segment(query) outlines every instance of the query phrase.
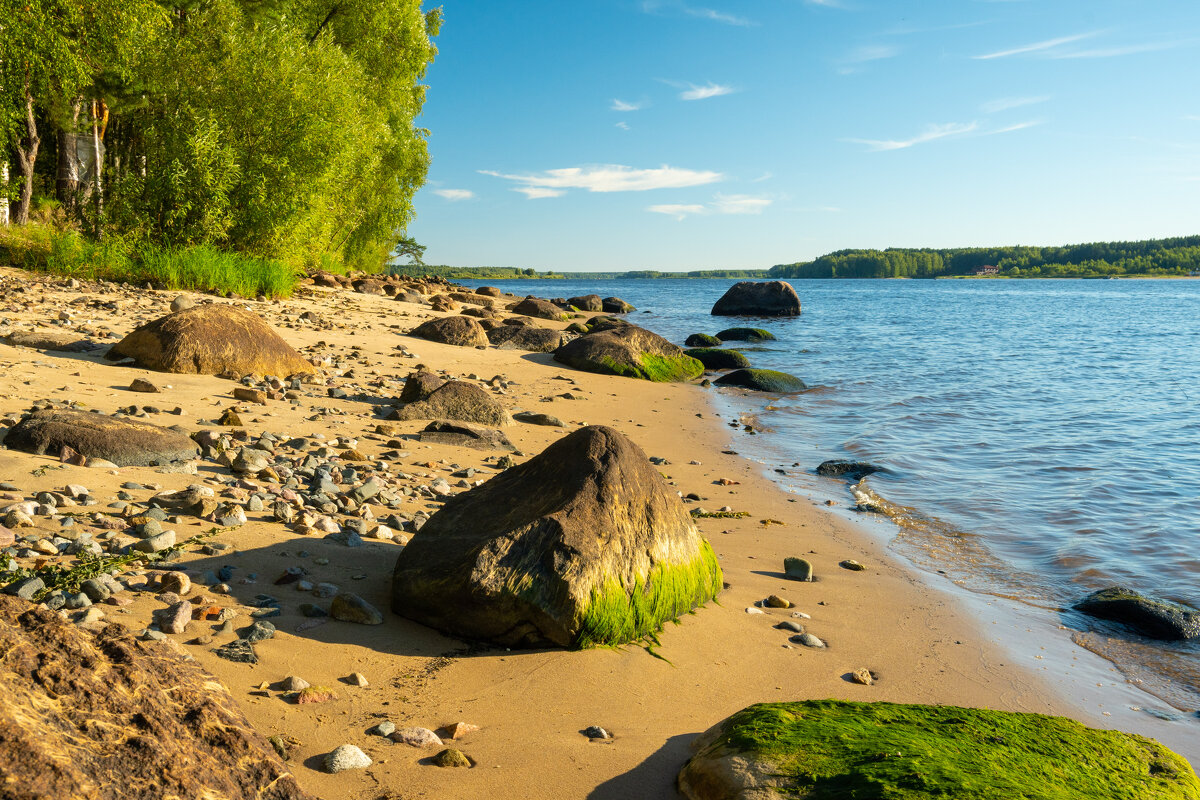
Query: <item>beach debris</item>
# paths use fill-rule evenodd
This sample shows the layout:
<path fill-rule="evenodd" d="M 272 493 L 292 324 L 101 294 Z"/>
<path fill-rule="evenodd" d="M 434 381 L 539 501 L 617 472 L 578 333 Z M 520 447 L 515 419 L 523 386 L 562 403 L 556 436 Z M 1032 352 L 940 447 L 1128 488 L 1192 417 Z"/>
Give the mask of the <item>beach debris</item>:
<path fill-rule="evenodd" d="M 585 737 L 594 740 L 605 740 L 613 738 L 611 733 L 603 727 L 594 725 L 586 728 L 581 732 Z"/>
<path fill-rule="evenodd" d="M 323 763 L 326 772 L 334 774 L 353 769 L 361 769 L 371 766 L 372 760 L 357 746 L 350 744 L 343 744 L 325 756 Z"/>

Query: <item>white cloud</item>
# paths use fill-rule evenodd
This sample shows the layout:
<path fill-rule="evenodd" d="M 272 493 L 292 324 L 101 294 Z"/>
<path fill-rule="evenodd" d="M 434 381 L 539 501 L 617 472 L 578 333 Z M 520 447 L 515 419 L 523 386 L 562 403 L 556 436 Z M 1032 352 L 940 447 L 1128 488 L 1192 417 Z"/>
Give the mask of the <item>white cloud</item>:
<path fill-rule="evenodd" d="M 452 201 L 458 201 L 471 199 L 475 196 L 472 191 L 463 189 L 435 189 L 433 193 L 445 199 Z"/>
<path fill-rule="evenodd" d="M 1050 96 L 1032 96 L 1028 97 L 1013 97 L 1001 98 L 981 104 L 981 109 L 986 113 L 991 114 L 1006 110 L 1042 103 L 1049 100 Z"/>
<path fill-rule="evenodd" d="M 987 60 L 1007 57 L 1015 55 L 1051 50 L 1060 46 L 1095 36 L 1097 32 L 1088 32 L 1080 34 L 1042 41 L 1006 50 L 994 52 L 972 57 L 978 60 Z"/>
<path fill-rule="evenodd" d="M 903 149 L 919 144 L 943 138 L 970 133 L 978 128 L 978 123 L 952 123 L 928 126 L 921 134 L 906 140 L 887 140 L 849 139 L 845 141 L 866 145 L 869 151 L 876 152 Z"/>
<path fill-rule="evenodd" d="M 759 214 L 773 202 L 772 198 L 763 196 L 757 196 L 741 194 L 729 195 L 716 194 L 712 205 L 717 214 Z"/>
<path fill-rule="evenodd" d="M 681 100 L 700 100 L 730 94 L 736 91 L 732 86 L 716 84 L 711 82 L 706 85 L 700 86 L 693 84 L 687 84 L 690 88 L 680 93 Z"/>
<path fill-rule="evenodd" d="M 705 7 L 691 6 L 681 0 L 643 0 L 641 7 L 643 12 L 651 14 L 673 13 L 716 22 L 723 24 L 741 27 L 755 26 L 759 23 L 747 18 Z"/>
<path fill-rule="evenodd" d="M 845 75 L 851 74 L 861 71 L 861 65 L 874 61 L 886 59 L 894 57 L 900 53 L 900 49 L 893 45 L 864 45 L 856 48 L 839 60 L 839 73 Z"/>
<path fill-rule="evenodd" d="M 986 131 L 981 135 L 995 135 L 1023 130 L 1043 124 L 1041 120 L 1032 120 L 1011 125 L 996 130 Z"/>
<path fill-rule="evenodd" d="M 774 198 L 767 195 L 753 195 L 737 194 L 731 195 L 715 194 L 713 200 L 707 204 L 660 204 L 647 207 L 647 211 L 673 216 L 678 220 L 683 220 L 686 216 L 715 214 L 734 215 L 759 214 L 774 202 Z"/>
<path fill-rule="evenodd" d="M 686 216 L 707 213 L 706 207 L 698 204 L 662 204 L 647 207 L 648 211 L 672 216 L 681 222 Z"/>
<path fill-rule="evenodd" d="M 1049 58 L 1060 59 L 1107 58 L 1150 52 L 1164 51 L 1195 43 L 1195 39 L 1190 41 L 1177 41 L 1139 44 L 1087 50 L 1080 50 L 1049 54 Z"/>
<path fill-rule="evenodd" d="M 626 131 L 632 130 L 629 124 L 623 121 L 619 121 L 614 126 Z"/>
<path fill-rule="evenodd" d="M 724 178 L 721 173 L 664 166 L 658 168 L 638 169 L 623 165 L 595 165 L 591 166 L 555 169 L 529 174 L 508 174 L 481 169 L 482 174 L 507 179 L 520 185 L 515 189 L 532 198 L 560 196 L 566 189 L 581 189 L 592 192 L 642 191 L 667 188 L 682 188 L 717 182 Z"/>
<path fill-rule="evenodd" d="M 558 197 L 566 193 L 564 190 L 533 186 L 518 186 L 512 190 L 526 195 L 530 199 L 538 199 Z"/>
<path fill-rule="evenodd" d="M 639 103 L 631 103 L 618 99 L 614 99 L 610 108 L 610 110 L 621 112 L 630 112 L 640 110 L 643 106 Z"/>

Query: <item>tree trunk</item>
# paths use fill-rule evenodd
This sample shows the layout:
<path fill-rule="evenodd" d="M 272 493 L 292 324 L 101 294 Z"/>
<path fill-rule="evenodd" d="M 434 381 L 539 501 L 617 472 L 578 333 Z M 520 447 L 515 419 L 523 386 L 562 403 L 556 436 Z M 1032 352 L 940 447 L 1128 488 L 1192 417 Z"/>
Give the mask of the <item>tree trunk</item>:
<path fill-rule="evenodd" d="M 14 217 L 15 224 L 24 225 L 28 223 L 33 191 L 34 175 L 34 168 L 40 144 L 34 113 L 34 103 L 31 91 L 30 76 L 26 73 L 24 90 L 26 105 L 27 147 L 19 139 L 16 145 L 18 166 L 24 178 Z"/>
<path fill-rule="evenodd" d="M 102 169 L 102 157 L 100 149 L 99 110 L 97 101 L 92 101 L 92 116 L 93 150 L 95 161 L 95 181 L 96 213 L 95 234 L 98 241 L 102 237 L 103 195 L 101 179 Z M 105 125 L 107 125 L 107 110 L 105 106 Z"/>
<path fill-rule="evenodd" d="M 77 98 L 71 102 L 71 112 L 68 126 L 60 130 L 57 138 L 58 142 L 56 185 L 56 197 L 61 204 L 64 211 L 70 215 L 74 214 L 79 197 L 81 179 L 77 154 L 78 142 L 78 121 L 82 106 L 82 98 Z"/>

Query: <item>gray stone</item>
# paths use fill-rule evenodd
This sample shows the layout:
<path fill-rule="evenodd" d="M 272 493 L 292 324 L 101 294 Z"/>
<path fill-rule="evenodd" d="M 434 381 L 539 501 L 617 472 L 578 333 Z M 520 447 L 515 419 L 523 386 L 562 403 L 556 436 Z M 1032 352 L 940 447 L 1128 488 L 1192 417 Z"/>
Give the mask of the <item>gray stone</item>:
<path fill-rule="evenodd" d="M 34 596 L 45 589 L 45 584 L 42 578 L 34 576 L 17 581 L 6 586 L 4 591 L 7 594 L 16 596 L 26 600 L 32 600 Z"/>
<path fill-rule="evenodd" d="M 813 569 L 811 563 L 802 558 L 796 558 L 790 557 L 785 559 L 784 564 L 784 570 L 786 575 L 794 580 L 803 581 L 813 581 Z"/>
<path fill-rule="evenodd" d="M 369 625 L 378 625 L 383 623 L 383 616 L 380 611 L 355 594 L 342 593 L 333 598 L 331 605 L 330 613 L 333 618 L 343 621 Z"/>
<path fill-rule="evenodd" d="M 324 758 L 324 767 L 326 772 L 333 774 L 352 769 L 361 769 L 371 766 L 372 761 L 359 747 L 349 744 L 345 744 L 338 747 Z"/>

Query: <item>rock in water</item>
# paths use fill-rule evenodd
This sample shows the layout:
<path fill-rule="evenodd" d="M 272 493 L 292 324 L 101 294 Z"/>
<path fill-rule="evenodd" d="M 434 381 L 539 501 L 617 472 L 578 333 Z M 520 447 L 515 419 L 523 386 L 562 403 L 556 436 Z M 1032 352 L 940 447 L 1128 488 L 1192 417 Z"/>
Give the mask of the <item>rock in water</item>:
<path fill-rule="evenodd" d="M 1157 742 L 1137 735 L 1091 729 L 1066 718 L 956 707 L 816 700 L 803 702 L 758 704 L 744 709 L 705 732 L 692 745 L 694 754 L 678 775 L 678 789 L 687 800 L 717 800 L 777 797 L 887 797 L 984 799 L 1025 797 L 1103 800 L 1114 798 L 1150 798 L 1184 800 L 1200 796 L 1200 783 L 1186 761 Z M 1074 759 L 1068 768 L 1063 758 Z"/>
<path fill-rule="evenodd" d="M 808 388 L 803 381 L 789 374 L 773 370 L 757 369 L 737 369 L 713 381 L 717 385 L 735 386 L 752 390 L 779 393 L 794 393 L 803 391 Z"/>
<path fill-rule="evenodd" d="M 111 361 L 132 357 L 139 367 L 172 373 L 215 375 L 229 371 L 240 375 L 255 373 L 282 377 L 314 373 L 314 367 L 255 314 L 238 306 L 214 303 L 181 310 L 141 326 L 129 334 L 104 356 Z"/>
<path fill-rule="evenodd" d="M 548 301 L 528 296 L 513 307 L 513 312 L 518 314 L 545 319 L 562 321 L 568 319 L 568 315 L 563 309 Z"/>
<path fill-rule="evenodd" d="M 461 381 L 450 381 L 431 393 L 426 399 L 410 403 L 398 411 L 398 420 L 445 419 L 456 420 L 488 426 L 499 426 L 508 425 L 512 422 L 504 408 L 485 390 L 473 384 Z"/>
<path fill-rule="evenodd" d="M 740 328 L 734 328 L 726 329 L 717 333 L 716 337 L 723 342 L 734 341 L 743 341 L 752 342 L 771 341 L 777 338 L 769 331 L 762 329 L 738 327 Z"/>
<path fill-rule="evenodd" d="M 618 375 L 660 382 L 686 381 L 700 376 L 704 369 L 703 364 L 684 353 L 682 349 L 660 336 L 637 326 L 623 324 L 616 327 L 588 334 L 563 345 L 554 352 L 554 360 L 585 371 Z"/>
<path fill-rule="evenodd" d="M 1200 637 L 1200 611 L 1175 603 L 1145 596 L 1132 590 L 1117 586 L 1095 592 L 1075 605 L 1076 609 L 1094 617 L 1120 622 L 1129 625 L 1144 635 L 1154 638 L 1170 640 L 1182 640 Z"/>
<path fill-rule="evenodd" d="M 428 320 L 409 332 L 409 335 L 435 342 L 459 346 L 485 346 L 489 343 L 485 331 L 476 320 L 462 315 Z"/>
<path fill-rule="evenodd" d="M 713 348 L 718 347 L 723 343 L 720 339 L 711 335 L 700 333 L 695 333 L 688 336 L 685 342 L 685 346 L 689 348 Z"/>
<path fill-rule="evenodd" d="M 9 448 L 37 454 L 58 455 L 65 446 L 86 457 L 103 459 L 119 466 L 160 466 L 194 459 L 200 455 L 200 447 L 183 433 L 135 420 L 112 417 L 97 413 L 66 410 L 45 410 L 35 412 L 21 421 L 11 429 L 3 443 Z"/>
<path fill-rule="evenodd" d="M 847 479 L 856 481 L 880 471 L 879 467 L 866 462 L 839 460 L 828 460 L 821 463 L 815 470 L 818 475 L 830 477 L 843 477 Z"/>
<path fill-rule="evenodd" d="M 711 370 L 749 368 L 752 363 L 738 350 L 704 347 L 685 349 L 685 354 L 701 361 L 705 368 Z"/>
<path fill-rule="evenodd" d="M 593 293 L 588 295 L 568 298 L 568 304 L 581 311 L 594 312 L 600 312 L 604 310 L 602 297 Z"/>
<path fill-rule="evenodd" d="M 720 316 L 798 316 L 801 312 L 801 303 L 792 285 L 782 281 L 761 282 L 757 281 L 743 281 L 734 284 L 714 305 L 710 314 Z"/>
<path fill-rule="evenodd" d="M 453 497 L 429 519 L 398 558 L 393 577 L 393 611 L 455 635 L 492 641 L 505 646 L 581 646 L 624 643 L 638 638 L 715 597 L 722 588 L 721 572 L 710 546 L 700 537 L 680 499 L 651 467 L 644 452 L 622 434 L 609 427 L 590 426 L 567 435 L 524 464 L 510 468 L 479 487 Z"/>
<path fill-rule="evenodd" d="M 126 800 L 130 798 L 221 798 L 228 800 L 310 800 L 269 745 L 252 727 L 223 686 L 198 666 L 159 643 L 138 641 L 121 625 L 108 624 L 95 634 L 75 627 L 51 611 L 32 608 L 25 602 L 0 596 L 0 774 L 4 775 L 3 797 Z"/>

